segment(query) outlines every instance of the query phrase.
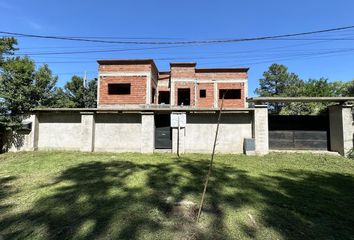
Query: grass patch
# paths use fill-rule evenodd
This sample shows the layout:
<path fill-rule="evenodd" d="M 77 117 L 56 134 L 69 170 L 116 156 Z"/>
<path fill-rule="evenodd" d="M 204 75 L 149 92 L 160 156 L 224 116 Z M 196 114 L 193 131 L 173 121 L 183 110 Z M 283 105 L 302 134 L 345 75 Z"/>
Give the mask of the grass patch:
<path fill-rule="evenodd" d="M 354 239 L 354 161 L 340 157 L 322 155 L 273 153 L 263 157 L 236 155 L 217 155 L 206 198 L 206 205 L 199 224 L 172 214 L 166 199 L 173 199 L 177 202 L 184 201 L 199 203 L 205 175 L 207 171 L 209 155 L 196 154 L 184 155 L 179 159 L 169 154 L 155 154 L 151 155 L 135 154 L 87 153 L 71 152 L 30 152 L 26 153 L 7 153 L 0 156 L 0 238 L 9 239 L 251 239 Z"/>

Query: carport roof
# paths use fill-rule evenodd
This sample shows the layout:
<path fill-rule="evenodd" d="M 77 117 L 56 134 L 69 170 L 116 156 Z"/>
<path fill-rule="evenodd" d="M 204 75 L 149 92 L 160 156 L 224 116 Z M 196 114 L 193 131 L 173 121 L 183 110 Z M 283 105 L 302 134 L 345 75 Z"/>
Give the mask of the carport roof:
<path fill-rule="evenodd" d="M 300 102 L 325 102 L 342 103 L 354 101 L 354 97 L 251 97 L 246 99 L 248 102 L 259 103 L 272 103 L 276 102 L 279 103 Z"/>

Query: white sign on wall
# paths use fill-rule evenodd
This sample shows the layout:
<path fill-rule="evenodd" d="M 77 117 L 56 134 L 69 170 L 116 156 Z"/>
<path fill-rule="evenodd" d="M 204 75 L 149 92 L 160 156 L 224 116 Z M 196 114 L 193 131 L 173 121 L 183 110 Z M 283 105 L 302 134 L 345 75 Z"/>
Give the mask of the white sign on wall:
<path fill-rule="evenodd" d="M 186 114 L 171 114 L 171 127 L 186 127 Z"/>

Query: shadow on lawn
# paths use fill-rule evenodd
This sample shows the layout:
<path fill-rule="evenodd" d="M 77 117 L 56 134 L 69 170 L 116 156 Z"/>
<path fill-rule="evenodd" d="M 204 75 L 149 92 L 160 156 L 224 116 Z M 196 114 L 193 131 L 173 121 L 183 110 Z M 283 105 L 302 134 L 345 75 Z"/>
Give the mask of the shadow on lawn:
<path fill-rule="evenodd" d="M 6 210 L 11 208 L 12 206 L 11 204 L 7 204 L 3 203 L 6 198 L 8 198 L 15 193 L 15 191 L 11 186 L 11 181 L 12 183 L 15 179 L 16 181 L 16 177 L 12 176 L 1 177 L 0 175 L 0 213 Z"/>
<path fill-rule="evenodd" d="M 180 231 L 177 219 L 170 218 L 167 213 L 168 207 L 164 199 L 170 196 L 178 201 L 190 196 L 199 198 L 208 165 L 207 161 L 183 158 L 174 160 L 167 159 L 165 164 L 137 164 L 127 161 L 94 162 L 84 163 L 68 169 L 56 178 L 55 182 L 45 187 L 54 187 L 54 193 L 47 197 L 40 199 L 30 211 L 17 215 L 7 216 L 0 221 L 0 233 L 6 238 L 32 238 L 39 235 L 48 239 L 95 239 L 99 238 L 130 239 L 142 238 L 141 234 L 150 233 L 169 238 Z M 354 225 L 354 205 L 353 193 L 354 181 L 352 177 L 339 174 L 287 170 L 279 173 L 276 177 L 267 175 L 255 177 L 227 165 L 216 163 L 207 193 L 205 212 L 212 216 L 212 221 L 203 232 L 199 232 L 193 236 L 200 239 L 233 239 L 230 227 L 225 225 L 225 207 L 236 210 L 245 205 L 257 207 L 260 202 L 266 206 L 261 209 L 261 216 L 257 220 L 262 226 L 276 230 L 285 239 L 350 239 L 354 234 L 354 230 L 350 227 Z M 235 223 L 234 227 L 240 229 L 251 238 L 257 237 L 258 228 Z M 143 184 L 135 184 L 137 174 L 144 180 Z M 173 235 L 158 235 L 166 231 Z"/>

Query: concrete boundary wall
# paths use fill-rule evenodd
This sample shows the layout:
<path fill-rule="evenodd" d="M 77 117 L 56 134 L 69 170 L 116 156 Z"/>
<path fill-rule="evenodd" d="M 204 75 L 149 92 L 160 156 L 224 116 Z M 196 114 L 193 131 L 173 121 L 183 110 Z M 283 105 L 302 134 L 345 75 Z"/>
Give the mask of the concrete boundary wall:
<path fill-rule="evenodd" d="M 127 110 L 117 111 L 101 109 L 95 111 L 82 109 L 81 111 L 40 111 L 28 118 L 33 123 L 30 133 L 24 136 L 25 141 L 22 147 L 15 149 L 28 151 L 39 150 L 77 150 L 87 152 L 130 152 L 153 153 L 155 149 L 155 110 L 149 111 L 131 111 Z M 216 152 L 221 153 L 244 153 L 244 139 L 255 138 L 257 154 L 268 154 L 268 138 L 267 113 L 266 109 L 257 109 L 226 110 L 222 115 Z M 179 153 L 210 153 L 214 142 L 218 111 L 213 110 L 205 111 L 194 111 L 170 111 L 166 114 L 186 115 L 186 125 L 179 128 L 174 127 L 171 131 L 172 145 L 171 152 L 176 153 L 178 148 Z M 166 110 L 158 110 L 159 113 Z"/>
<path fill-rule="evenodd" d="M 211 153 L 216 130 L 217 110 L 186 110 L 182 108 L 174 110 L 159 109 L 143 110 L 135 110 L 122 108 L 121 110 L 103 109 L 72 109 L 65 111 L 58 109 L 34 112 L 26 121 L 32 123 L 30 131 L 26 133 L 17 133 L 15 141 L 10 151 L 60 150 L 74 150 L 88 152 L 96 151 L 113 152 L 130 152 L 153 153 L 155 149 L 155 113 L 173 114 L 186 115 L 186 125 L 180 127 L 179 131 L 175 126 L 171 130 L 172 147 L 171 152 L 180 154 L 187 153 Z M 269 151 L 268 111 L 266 105 L 256 105 L 255 108 L 226 110 L 222 113 L 219 135 L 215 152 L 222 153 L 243 153 L 245 139 L 254 139 L 255 150 L 246 154 L 266 155 Z M 353 139 L 354 131 L 352 106 L 337 105 L 329 107 L 330 135 L 330 151 L 334 151 L 346 156 L 353 150 Z"/>
<path fill-rule="evenodd" d="M 38 118 L 38 142 L 37 146 L 33 146 L 34 149 L 38 148 L 40 150 L 80 150 L 81 146 L 81 116 L 79 112 L 73 113 L 63 113 L 59 114 L 55 113 L 41 113 L 37 116 Z"/>
<path fill-rule="evenodd" d="M 142 135 L 141 126 L 141 113 L 120 114 L 106 113 L 104 114 L 95 114 L 95 131 L 94 146 L 93 151 L 122 152 L 140 152 L 141 150 Z"/>
<path fill-rule="evenodd" d="M 250 114 L 246 113 L 236 113 L 238 114 L 222 113 L 217 141 L 216 150 L 217 153 L 243 153 L 243 143 L 245 138 L 252 138 L 252 120 Z M 187 114 L 187 124 L 184 133 L 184 148 L 187 153 L 199 152 L 204 153 L 211 153 L 213 147 L 216 131 L 218 114 Z"/>

